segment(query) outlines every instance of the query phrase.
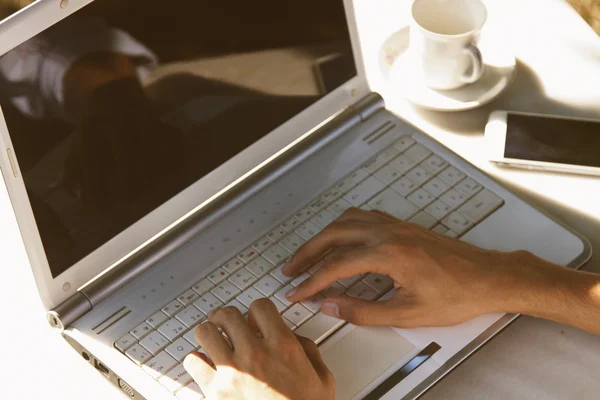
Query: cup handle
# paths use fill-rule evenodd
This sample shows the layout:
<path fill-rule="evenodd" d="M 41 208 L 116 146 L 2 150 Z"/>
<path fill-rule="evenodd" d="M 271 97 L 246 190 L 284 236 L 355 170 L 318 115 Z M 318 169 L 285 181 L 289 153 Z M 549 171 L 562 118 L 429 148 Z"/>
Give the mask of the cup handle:
<path fill-rule="evenodd" d="M 470 74 L 463 74 L 461 77 L 462 82 L 467 83 L 473 83 L 480 79 L 483 74 L 484 68 L 483 59 L 482 55 L 480 51 L 477 47 L 472 44 L 470 44 L 465 47 L 464 51 L 470 56 L 471 60 L 472 69 Z"/>

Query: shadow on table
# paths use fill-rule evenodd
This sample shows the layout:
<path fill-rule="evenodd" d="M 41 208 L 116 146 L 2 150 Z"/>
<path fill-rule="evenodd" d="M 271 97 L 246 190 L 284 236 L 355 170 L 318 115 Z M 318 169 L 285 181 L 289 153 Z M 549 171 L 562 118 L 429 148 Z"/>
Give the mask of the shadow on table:
<path fill-rule="evenodd" d="M 532 68 L 521 60 L 517 60 L 517 73 L 514 81 L 508 89 L 497 99 L 480 109 L 458 112 L 441 112 L 422 109 L 418 107 L 414 107 L 417 114 L 443 129 L 465 135 L 482 135 L 490 113 L 495 110 L 517 110 L 521 112 L 541 113 L 584 118 L 600 118 L 600 110 L 596 107 L 579 107 L 567 104 L 548 97 L 538 76 Z M 526 102 L 521 98 L 526 90 Z"/>

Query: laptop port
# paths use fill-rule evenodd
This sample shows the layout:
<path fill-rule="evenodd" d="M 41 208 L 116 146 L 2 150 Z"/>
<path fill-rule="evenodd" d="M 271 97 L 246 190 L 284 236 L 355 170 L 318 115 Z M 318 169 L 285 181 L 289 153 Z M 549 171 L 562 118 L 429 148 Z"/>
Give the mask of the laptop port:
<path fill-rule="evenodd" d="M 103 364 L 97 360 L 94 360 L 94 364 L 95 368 L 99 371 L 104 375 L 108 377 L 110 372 L 108 368 Z"/>
<path fill-rule="evenodd" d="M 133 389 L 125 382 L 120 379 L 118 379 L 118 384 L 122 391 L 128 395 L 133 398 L 135 397 L 135 393 Z"/>
<path fill-rule="evenodd" d="M 91 360 L 90 359 L 90 356 L 85 352 L 83 352 L 81 353 L 83 358 L 87 361 Z"/>

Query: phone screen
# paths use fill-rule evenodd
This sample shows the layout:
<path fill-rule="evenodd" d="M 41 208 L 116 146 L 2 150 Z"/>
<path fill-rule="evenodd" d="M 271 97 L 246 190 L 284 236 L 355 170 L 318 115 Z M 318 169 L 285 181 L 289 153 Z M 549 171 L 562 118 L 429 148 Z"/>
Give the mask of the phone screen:
<path fill-rule="evenodd" d="M 505 158 L 526 160 L 593 167 L 600 167 L 600 122 L 595 122 L 556 118 L 522 115 L 509 113 L 507 119 L 507 129 L 505 149 Z"/>

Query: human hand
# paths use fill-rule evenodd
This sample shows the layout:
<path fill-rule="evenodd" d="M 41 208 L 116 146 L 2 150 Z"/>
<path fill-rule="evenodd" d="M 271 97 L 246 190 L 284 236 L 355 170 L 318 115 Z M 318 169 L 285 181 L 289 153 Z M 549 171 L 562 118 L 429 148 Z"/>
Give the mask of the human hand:
<path fill-rule="evenodd" d="M 209 358 L 199 353 L 193 353 L 187 356 L 183 364 L 199 386 L 208 400 L 333 400 L 335 395 L 335 380 L 325 365 L 317 347 L 312 341 L 295 335 L 285 324 L 273 303 L 266 299 L 261 299 L 254 302 L 249 309 L 249 317 L 247 322 L 237 308 L 227 307 L 216 311 L 209 316 L 209 322 L 199 325 L 194 336 Z M 228 342 L 217 328 L 221 328 L 229 338 Z"/>
<path fill-rule="evenodd" d="M 358 325 L 388 325 L 405 328 L 454 325 L 488 312 L 524 312 L 548 281 L 563 268 L 551 265 L 526 252 L 505 253 L 480 249 L 469 244 L 428 231 L 416 225 L 404 222 L 382 212 L 350 209 L 297 251 L 283 271 L 286 275 L 293 276 L 319 262 L 322 266 L 314 275 L 288 294 L 288 300 L 295 302 L 308 298 L 340 279 L 368 272 L 389 276 L 394 282 L 396 293 L 387 301 L 373 302 L 342 296 L 327 299 L 322 306 L 323 312 Z"/>

